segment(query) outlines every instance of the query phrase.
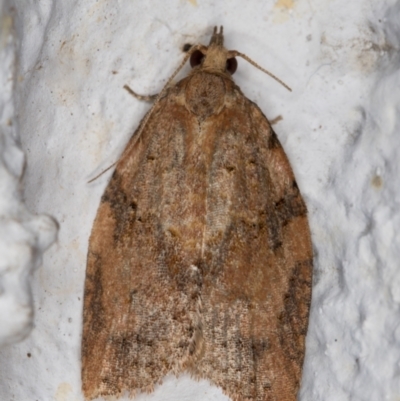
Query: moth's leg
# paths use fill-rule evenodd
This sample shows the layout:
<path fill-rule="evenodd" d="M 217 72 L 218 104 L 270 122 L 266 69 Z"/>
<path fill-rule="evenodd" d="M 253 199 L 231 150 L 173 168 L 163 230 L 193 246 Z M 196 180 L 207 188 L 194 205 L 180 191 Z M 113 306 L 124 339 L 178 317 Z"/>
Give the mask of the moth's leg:
<path fill-rule="evenodd" d="M 276 124 L 280 121 L 284 119 L 283 118 L 281 115 L 279 115 L 273 119 L 269 121 L 271 125 L 275 125 Z"/>
<path fill-rule="evenodd" d="M 124 85 L 124 89 L 125 89 L 133 96 L 139 100 L 151 102 L 156 100 L 159 94 L 149 95 L 142 95 L 138 94 L 131 89 L 128 85 Z"/>

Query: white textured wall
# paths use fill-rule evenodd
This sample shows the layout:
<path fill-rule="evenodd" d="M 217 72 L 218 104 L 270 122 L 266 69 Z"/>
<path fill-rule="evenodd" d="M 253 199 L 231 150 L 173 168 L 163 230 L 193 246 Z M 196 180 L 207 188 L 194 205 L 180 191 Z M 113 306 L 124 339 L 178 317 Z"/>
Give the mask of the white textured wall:
<path fill-rule="evenodd" d="M 15 101 L 16 89 L 18 78 L 17 65 L 18 41 L 15 34 L 13 17 L 10 3 L 0 0 L 0 177 L 0 347 L 9 344 L 19 341 L 26 337 L 32 329 L 34 315 L 31 292 L 31 274 L 40 265 L 43 251 L 55 240 L 56 232 L 56 223 L 47 216 L 29 212 L 22 200 L 21 182 L 25 165 L 25 161 L 19 138 L 20 131 L 19 126 L 18 108 Z M 1 358 L 0 364 L 5 364 Z"/>
<path fill-rule="evenodd" d="M 208 42 L 213 25 L 225 25 L 226 47 L 240 50 L 277 75 L 295 90 L 290 93 L 268 77 L 241 60 L 235 80 L 249 98 L 256 101 L 269 118 L 284 117 L 275 129 L 289 157 L 308 207 L 315 253 L 313 298 L 301 397 L 302 401 L 398 401 L 400 397 L 400 184 L 400 75 L 399 70 L 400 0 L 253 0 L 205 1 L 197 0 L 141 1 L 56 1 L 14 0 L 14 11 L 2 16 L 2 33 L 9 18 L 14 21 L 17 44 L 13 44 L 18 62 L 13 96 L 10 87 L 0 95 L 2 138 L 19 134 L 28 165 L 23 181 L 26 204 L 33 213 L 47 213 L 59 220 L 59 242 L 44 255 L 43 265 L 32 278 L 35 310 L 35 328 L 30 336 L 19 344 L 3 347 L 0 352 L 0 399 L 6 401 L 82 401 L 80 390 L 80 344 L 83 288 L 88 237 L 101 195 L 107 183 L 110 172 L 88 185 L 88 180 L 115 161 L 149 106 L 129 96 L 122 88 L 125 83 L 141 93 L 158 92 L 182 58 L 181 46 L 185 43 Z M 225 400 L 220 390 L 184 377 L 178 381 L 170 377 L 153 395 L 140 395 L 139 400 Z M 23 159 L 15 144 L 6 147 L 2 143 L 1 156 L 6 173 L 0 172 L 1 202 L 9 202 L 10 193 L 14 191 L 14 208 L 20 202 L 15 180 L 7 185 L 7 170 L 19 178 Z M 0 241 L 8 241 L 12 236 L 26 244 L 24 230 L 0 229 Z M 0 63 L 1 81 L 12 69 L 12 60 Z M 40 234 L 31 234 L 31 249 L 43 249 Z M 18 121 L 18 128 L 7 128 L 4 111 L 7 107 L 11 119 Z M 1 59 L 13 56 L 1 41 Z M 25 264 L 19 251 L 14 257 L 17 265 Z M 12 284 L 5 281 L 3 291 L 12 291 Z M 5 323 L 0 330 L 13 329 L 11 323 Z M 41 225 L 37 223 L 22 223 L 20 227 Z"/>

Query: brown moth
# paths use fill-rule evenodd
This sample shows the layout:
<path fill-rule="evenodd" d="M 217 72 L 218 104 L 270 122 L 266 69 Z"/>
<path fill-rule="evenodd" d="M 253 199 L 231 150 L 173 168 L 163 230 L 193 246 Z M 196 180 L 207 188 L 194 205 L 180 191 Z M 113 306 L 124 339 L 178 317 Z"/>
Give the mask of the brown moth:
<path fill-rule="evenodd" d="M 230 77 L 237 65 L 235 55 L 254 63 L 241 53 L 224 49 L 222 27 L 219 33 L 215 29 L 208 47 L 199 45 L 190 49 L 185 59 L 191 58 L 193 69 L 189 75 L 174 85 L 167 84 L 129 142 L 103 195 L 90 237 L 84 297 L 82 359 L 82 389 L 87 400 L 107 396 L 135 395 L 139 391 L 150 392 L 170 371 L 176 375 L 186 370 L 195 378 L 203 378 L 218 386 L 234 401 L 295 401 L 300 383 L 311 296 L 312 266 L 312 249 L 306 209 L 287 158 L 269 122 L 255 103 L 246 98 Z"/>

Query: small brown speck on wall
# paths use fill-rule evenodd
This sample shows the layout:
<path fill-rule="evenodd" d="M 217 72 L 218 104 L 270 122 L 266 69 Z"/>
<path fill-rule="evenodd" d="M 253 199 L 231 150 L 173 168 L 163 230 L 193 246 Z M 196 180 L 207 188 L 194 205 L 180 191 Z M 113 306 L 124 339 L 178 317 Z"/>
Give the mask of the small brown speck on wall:
<path fill-rule="evenodd" d="M 190 47 L 184 62 L 190 57 L 193 68 L 189 76 L 170 86 L 173 75 L 132 137 L 120 159 L 101 201 L 90 238 L 84 297 L 82 356 L 82 388 L 87 401 L 102 396 L 116 396 L 152 391 L 170 371 L 176 374 L 187 371 L 195 378 L 203 378 L 218 386 L 234 401 L 295 401 L 300 384 L 311 295 L 312 269 L 312 249 L 306 209 L 287 158 L 269 122 L 257 105 L 246 98 L 230 77 L 237 67 L 236 57 L 249 58 L 236 51 L 224 49 L 222 30 L 215 30 L 208 47 L 200 45 Z"/>

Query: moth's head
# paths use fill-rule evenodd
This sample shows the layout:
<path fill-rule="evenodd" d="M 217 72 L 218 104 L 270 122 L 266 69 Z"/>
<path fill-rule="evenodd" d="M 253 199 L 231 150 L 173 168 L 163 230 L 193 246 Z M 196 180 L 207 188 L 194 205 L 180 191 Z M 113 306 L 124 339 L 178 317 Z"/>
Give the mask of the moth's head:
<path fill-rule="evenodd" d="M 191 66 L 197 70 L 207 71 L 215 73 L 221 73 L 231 75 L 237 70 L 237 61 L 235 57 L 236 53 L 235 51 L 229 51 L 223 47 L 223 28 L 221 25 L 219 33 L 216 26 L 210 41 L 209 46 L 205 46 L 201 45 L 195 46 L 191 52 L 190 61 Z"/>
<path fill-rule="evenodd" d="M 190 56 L 190 63 L 194 72 L 204 71 L 229 77 L 237 70 L 237 62 L 236 57 L 241 57 L 258 69 L 262 71 L 270 76 L 290 91 L 291 91 L 290 87 L 270 72 L 260 66 L 246 55 L 236 50 L 227 50 L 223 45 L 223 28 L 221 25 L 219 33 L 216 26 L 215 28 L 209 44 L 209 46 L 198 45 L 191 47 L 187 43 L 184 47 L 184 50 L 188 48 L 188 53 L 180 67 L 173 76 L 173 78 Z"/>

